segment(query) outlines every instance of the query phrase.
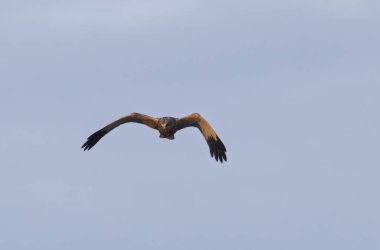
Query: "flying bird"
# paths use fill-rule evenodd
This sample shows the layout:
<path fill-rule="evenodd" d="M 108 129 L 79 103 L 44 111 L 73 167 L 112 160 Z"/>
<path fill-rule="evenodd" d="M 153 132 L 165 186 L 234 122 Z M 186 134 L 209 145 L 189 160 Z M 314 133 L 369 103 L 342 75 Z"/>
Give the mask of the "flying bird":
<path fill-rule="evenodd" d="M 180 118 L 166 117 L 157 118 L 137 113 L 132 113 L 116 120 L 89 136 L 87 140 L 82 147 L 84 151 L 89 150 L 104 136 L 112 130 L 122 124 L 131 122 L 143 124 L 153 129 L 158 130 L 160 134 L 159 138 L 165 138 L 171 140 L 175 139 L 174 134 L 180 130 L 189 127 L 195 127 L 199 129 L 206 141 L 209 147 L 211 156 L 215 158 L 215 160 L 220 162 L 227 161 L 226 153 L 226 149 L 223 143 L 210 125 L 200 114 L 196 113 Z"/>

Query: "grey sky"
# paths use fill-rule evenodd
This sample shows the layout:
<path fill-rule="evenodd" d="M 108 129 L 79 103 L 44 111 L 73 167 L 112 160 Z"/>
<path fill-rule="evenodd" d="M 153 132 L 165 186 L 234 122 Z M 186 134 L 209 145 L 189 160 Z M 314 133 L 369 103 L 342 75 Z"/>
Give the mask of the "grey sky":
<path fill-rule="evenodd" d="M 301 249 L 380 249 L 380 163 L 379 154 L 380 32 L 379 2 L 361 0 L 265 1 L 13 1 L 1 0 L 0 5 L 0 111 L 2 115 L 0 142 L 0 249 L 34 249 Z M 222 165 L 210 157 L 207 146 L 198 130 L 190 129 L 179 132 L 174 141 L 159 139 L 157 132 L 135 124 L 120 127 L 108 135 L 89 152 L 82 152 L 80 147 L 89 135 L 116 118 L 129 112 L 138 112 L 160 117 L 167 115 L 178 117 L 198 111 L 211 123 L 227 147 L 228 162 Z"/>

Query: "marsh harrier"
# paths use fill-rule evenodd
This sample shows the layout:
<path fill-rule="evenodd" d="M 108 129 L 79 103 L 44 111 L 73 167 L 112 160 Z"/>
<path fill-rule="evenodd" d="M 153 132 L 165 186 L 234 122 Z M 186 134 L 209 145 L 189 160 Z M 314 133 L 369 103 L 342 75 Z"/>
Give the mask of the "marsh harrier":
<path fill-rule="evenodd" d="M 143 124 L 153 129 L 158 130 L 160 134 L 159 138 L 165 138 L 170 140 L 174 140 L 174 134 L 181 129 L 188 127 L 197 127 L 204 137 L 209 147 L 211 156 L 222 163 L 227 160 L 226 153 L 226 149 L 223 143 L 210 125 L 201 115 L 196 113 L 180 118 L 167 117 L 157 118 L 137 113 L 132 113 L 118 119 L 89 136 L 87 140 L 82 147 L 85 150 L 89 150 L 104 136 L 109 132 L 118 126 L 125 123 L 131 122 Z"/>

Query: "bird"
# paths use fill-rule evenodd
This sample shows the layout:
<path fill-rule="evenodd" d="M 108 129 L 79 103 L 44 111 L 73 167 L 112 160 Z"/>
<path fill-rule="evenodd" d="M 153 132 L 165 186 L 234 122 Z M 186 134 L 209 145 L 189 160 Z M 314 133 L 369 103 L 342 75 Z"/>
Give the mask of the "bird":
<path fill-rule="evenodd" d="M 177 131 L 189 127 L 195 127 L 199 129 L 207 143 L 209 147 L 211 157 L 214 157 L 217 162 L 227 161 L 226 151 L 227 151 L 225 146 L 214 130 L 206 120 L 198 113 L 194 113 L 181 118 L 165 117 L 158 118 L 138 113 L 130 113 L 130 114 L 123 116 L 97 131 L 88 137 L 86 142 L 82 146 L 83 151 L 89 150 L 104 136 L 111 131 L 120 125 L 131 122 L 145 125 L 153 129 L 158 130 L 160 138 L 164 138 L 170 140 L 175 140 L 174 136 Z"/>

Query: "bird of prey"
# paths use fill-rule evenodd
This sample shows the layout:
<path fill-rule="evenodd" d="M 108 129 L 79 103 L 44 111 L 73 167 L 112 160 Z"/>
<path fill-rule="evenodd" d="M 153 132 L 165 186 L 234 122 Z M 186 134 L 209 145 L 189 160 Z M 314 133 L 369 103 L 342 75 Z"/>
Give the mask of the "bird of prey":
<path fill-rule="evenodd" d="M 165 138 L 170 140 L 174 140 L 174 134 L 181 129 L 188 127 L 197 127 L 204 137 L 209 146 L 211 157 L 215 157 L 215 160 L 220 162 L 227 161 L 226 153 L 226 149 L 223 143 L 210 125 L 200 114 L 196 113 L 180 118 L 167 117 L 157 118 L 137 113 L 132 113 L 116 120 L 89 136 L 87 140 L 82 147 L 84 150 L 89 150 L 104 136 L 109 132 L 120 125 L 126 123 L 131 122 L 143 124 L 153 129 L 158 130 L 160 134 L 159 138 Z"/>

